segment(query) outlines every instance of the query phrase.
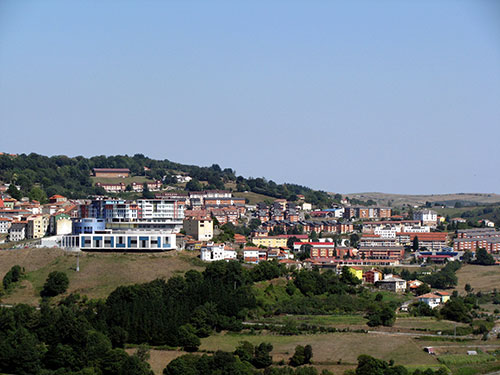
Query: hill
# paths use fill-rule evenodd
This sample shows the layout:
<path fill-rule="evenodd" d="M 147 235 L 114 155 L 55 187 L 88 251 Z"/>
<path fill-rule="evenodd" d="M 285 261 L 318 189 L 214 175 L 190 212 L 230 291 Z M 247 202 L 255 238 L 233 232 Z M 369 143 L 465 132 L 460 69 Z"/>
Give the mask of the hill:
<path fill-rule="evenodd" d="M 36 248 L 34 249 L 6 250 L 0 251 L 0 276 L 3 277 L 13 265 L 19 265 L 26 269 L 26 278 L 22 281 L 20 286 L 16 288 L 9 294 L 0 298 L 4 304 L 24 303 L 34 305 L 38 304 L 40 291 L 49 273 L 53 271 L 62 271 L 67 273 L 70 281 L 68 293 L 74 292 L 93 298 L 105 298 L 115 289 L 119 286 L 151 281 L 157 278 L 163 278 L 167 279 L 177 274 L 181 274 L 190 269 L 200 270 L 204 267 L 200 260 L 196 258 L 195 254 L 174 252 L 149 254 L 139 253 L 80 253 L 80 271 L 76 272 L 76 254 L 63 251 L 59 249 Z"/>
<path fill-rule="evenodd" d="M 389 205 L 398 207 L 406 205 L 419 206 L 424 205 L 429 201 L 432 205 L 436 204 L 450 206 L 454 206 L 458 202 L 464 206 L 472 206 L 499 203 L 500 201 L 500 194 L 488 193 L 459 193 L 443 194 L 421 195 L 413 195 L 395 194 L 376 192 L 365 192 L 361 193 L 357 193 L 345 194 L 350 197 L 361 200 L 372 200 L 381 205 Z"/>
<path fill-rule="evenodd" d="M 104 180 L 91 177 L 93 168 L 129 168 L 133 180 L 142 181 L 146 179 L 162 180 L 165 186 L 170 190 L 182 190 L 193 191 L 217 189 L 230 189 L 237 192 L 250 192 L 273 198 L 281 198 L 293 201 L 297 201 L 297 195 L 304 195 L 307 201 L 321 207 L 329 206 L 334 200 L 339 200 L 341 195 L 333 196 L 323 191 L 314 190 L 304 186 L 289 183 L 279 184 L 264 178 L 246 178 L 242 176 L 237 176 L 235 171 L 230 168 L 222 169 L 217 163 L 209 167 L 202 167 L 177 163 L 166 160 L 155 160 L 140 154 L 133 155 L 97 156 L 86 158 L 82 156 L 70 157 L 62 155 L 49 157 L 32 153 L 28 155 L 24 154 L 16 155 L 0 154 L 0 181 L 20 186 L 20 191 L 13 187 L 9 193 L 15 198 L 26 196 L 45 204 L 47 197 L 58 194 L 71 198 L 84 198 L 96 194 L 108 194 L 100 187 L 96 186 L 95 182 Z M 175 176 L 179 174 L 188 175 L 193 179 L 185 184 L 178 184 Z"/>

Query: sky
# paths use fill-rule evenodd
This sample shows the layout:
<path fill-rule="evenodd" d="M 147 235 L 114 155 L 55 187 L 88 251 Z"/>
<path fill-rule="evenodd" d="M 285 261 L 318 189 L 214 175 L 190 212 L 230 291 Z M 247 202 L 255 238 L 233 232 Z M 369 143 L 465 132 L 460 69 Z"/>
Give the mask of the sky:
<path fill-rule="evenodd" d="M 264 177 L 279 183 L 292 182 L 332 192 L 350 193 L 375 191 L 388 193 L 431 194 L 459 192 L 500 193 L 500 0 L 338 0 L 166 1 L 88 0 L 0 0 L 0 152 L 82 156 L 142 153 L 153 158 L 203 166 L 216 163 L 246 177 Z"/>

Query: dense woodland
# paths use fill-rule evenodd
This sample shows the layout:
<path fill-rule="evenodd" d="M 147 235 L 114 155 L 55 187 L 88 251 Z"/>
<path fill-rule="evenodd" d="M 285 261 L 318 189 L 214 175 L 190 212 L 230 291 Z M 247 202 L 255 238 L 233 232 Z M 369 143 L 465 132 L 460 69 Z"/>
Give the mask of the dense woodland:
<path fill-rule="evenodd" d="M 298 194 L 303 194 L 308 202 L 322 206 L 326 206 L 334 200 L 326 192 L 313 190 L 306 187 L 294 184 L 279 184 L 263 178 L 248 178 L 237 176 L 235 171 L 230 168 L 223 169 L 216 164 L 209 167 L 202 167 L 175 163 L 168 160 L 155 160 L 139 154 L 132 156 L 96 156 L 89 158 L 81 156 L 74 157 L 60 156 L 48 157 L 32 153 L 28 155 L 22 154 L 16 156 L 0 155 L 0 181 L 7 183 L 14 183 L 22 188 L 20 194 L 35 199 L 43 201 L 50 195 L 59 194 L 72 198 L 84 198 L 93 194 L 106 194 L 102 189 L 94 186 L 90 177 L 93 168 L 129 168 L 132 175 L 141 176 L 162 180 L 167 184 L 175 183 L 174 175 L 180 173 L 188 175 L 194 179 L 186 185 L 186 190 L 217 189 L 225 189 L 225 183 L 232 182 L 236 185 L 236 191 L 249 191 L 277 198 L 282 198 L 295 201 Z M 202 186 L 199 181 L 203 181 L 209 185 Z M 144 167 L 149 169 L 146 173 Z M 337 201 L 341 196 L 336 196 Z"/>

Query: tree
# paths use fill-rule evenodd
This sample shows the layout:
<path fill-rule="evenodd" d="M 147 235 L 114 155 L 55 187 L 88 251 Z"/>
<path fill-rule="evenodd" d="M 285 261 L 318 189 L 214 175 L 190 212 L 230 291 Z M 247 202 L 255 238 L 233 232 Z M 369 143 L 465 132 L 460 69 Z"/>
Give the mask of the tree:
<path fill-rule="evenodd" d="M 412 247 L 413 250 L 416 251 L 419 249 L 419 241 L 418 236 L 415 236 L 413 240 Z"/>
<path fill-rule="evenodd" d="M 41 188 L 37 186 L 33 186 L 30 191 L 28 195 L 29 199 L 32 201 L 37 201 L 43 204 L 47 202 L 47 196 L 44 190 Z"/>
<path fill-rule="evenodd" d="M 202 190 L 202 186 L 198 180 L 197 179 L 193 179 L 187 183 L 185 189 L 188 191 L 198 191 Z"/>
<path fill-rule="evenodd" d="M 69 285 L 69 281 L 68 277 L 65 272 L 54 271 L 49 274 L 41 292 L 41 297 L 52 297 L 64 293 L 67 289 Z"/>
<path fill-rule="evenodd" d="M 19 281 L 23 273 L 21 267 L 18 265 L 14 265 L 7 273 L 4 277 L 2 281 L 3 287 L 6 290 L 10 287 L 12 283 Z"/>
<path fill-rule="evenodd" d="M 272 363 L 272 358 L 269 353 L 273 350 L 273 346 L 269 343 L 261 343 L 259 346 L 255 347 L 255 354 L 252 363 L 255 367 L 260 369 L 263 368 L 269 367 Z"/>
<path fill-rule="evenodd" d="M 8 194 L 13 198 L 17 200 L 19 200 L 22 198 L 22 194 L 12 182 L 6 192 Z"/>
<path fill-rule="evenodd" d="M 481 248 L 477 250 L 476 255 L 476 259 L 475 264 L 484 265 L 491 265 L 495 264 L 495 260 L 492 255 L 487 252 L 484 248 Z"/>
<path fill-rule="evenodd" d="M 295 347 L 295 352 L 289 361 L 289 364 L 294 367 L 300 366 L 304 364 L 305 364 L 305 352 L 304 354 L 305 349 L 303 346 L 299 345 Z"/>
<path fill-rule="evenodd" d="M 239 344 L 236 348 L 234 354 L 238 356 L 239 357 L 241 361 L 249 362 L 250 363 L 253 357 L 254 351 L 254 347 L 250 342 L 246 341 L 243 341 L 239 343 Z"/>
<path fill-rule="evenodd" d="M 431 288 L 426 284 L 424 283 L 420 285 L 415 289 L 415 292 L 417 296 L 418 296 L 431 292 Z"/>
<path fill-rule="evenodd" d="M 470 284 L 466 283 L 464 289 L 468 294 L 471 293 L 473 289 L 472 288 Z"/>

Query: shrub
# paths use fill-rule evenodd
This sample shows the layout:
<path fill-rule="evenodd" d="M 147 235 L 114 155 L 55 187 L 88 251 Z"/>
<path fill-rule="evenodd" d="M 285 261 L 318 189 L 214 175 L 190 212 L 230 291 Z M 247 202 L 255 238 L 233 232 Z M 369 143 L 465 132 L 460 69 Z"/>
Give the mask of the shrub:
<path fill-rule="evenodd" d="M 41 292 L 41 297 L 51 297 L 56 296 L 65 292 L 69 285 L 69 281 L 68 277 L 65 272 L 54 271 L 49 274 Z"/>

